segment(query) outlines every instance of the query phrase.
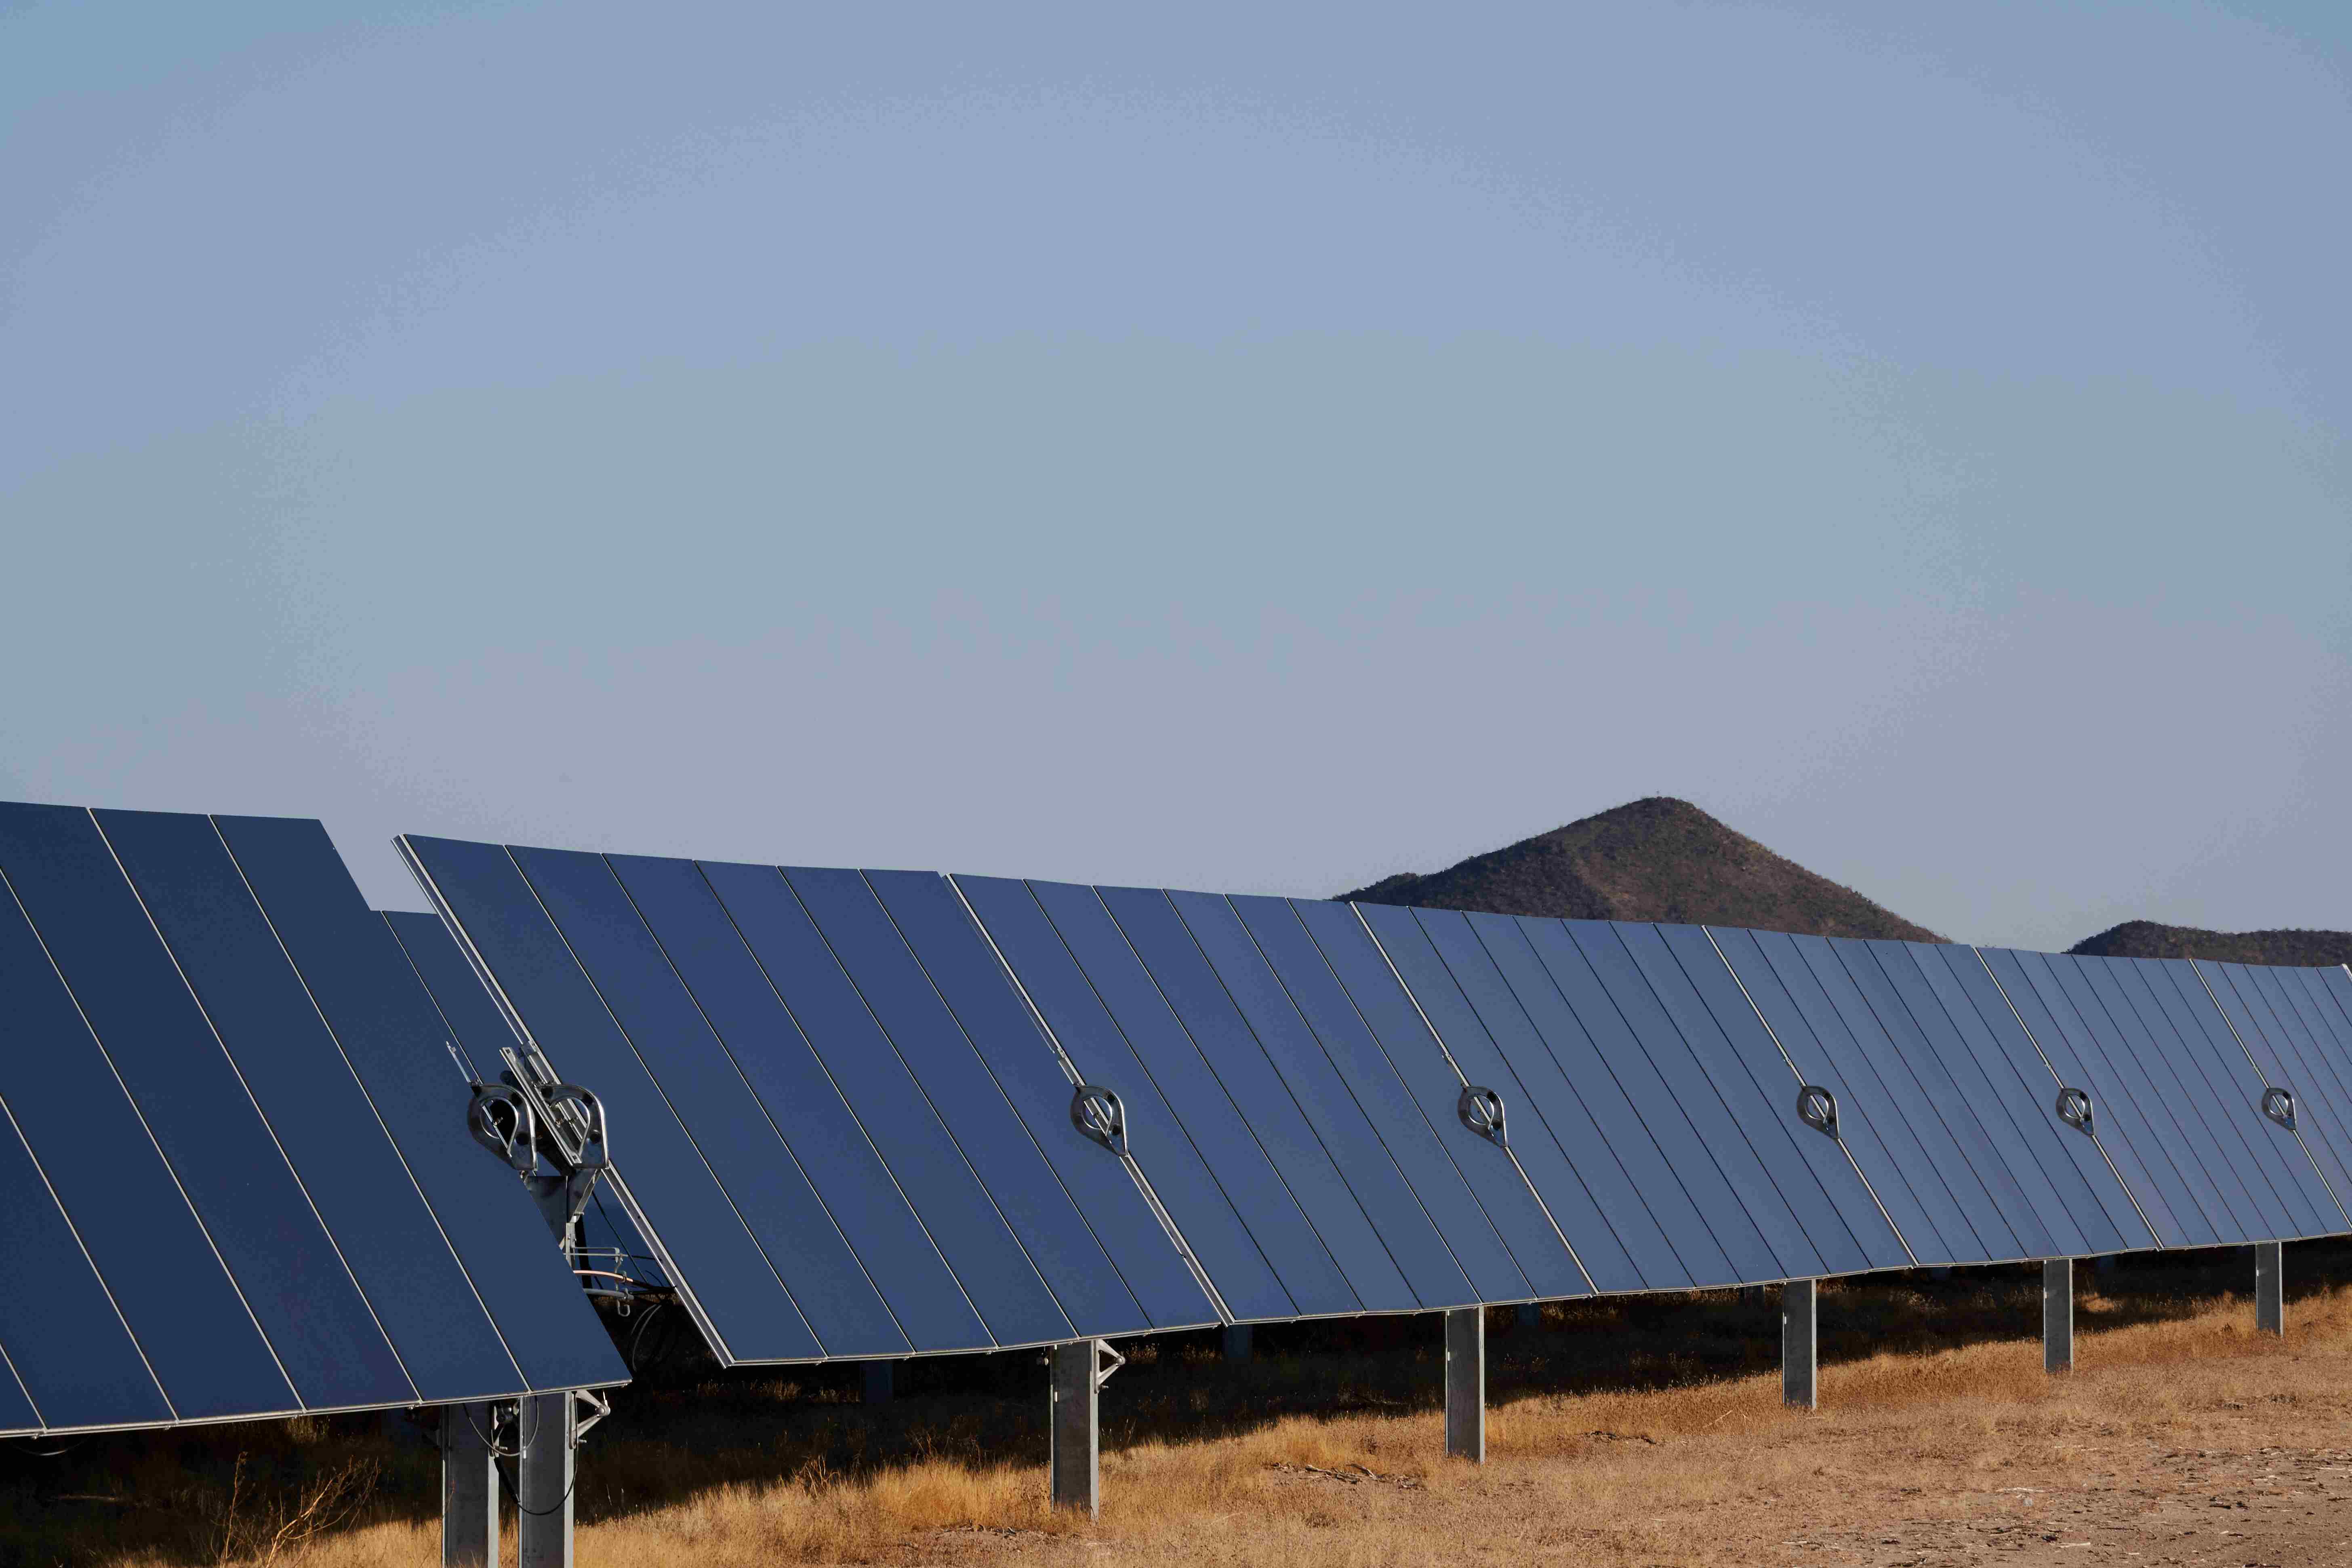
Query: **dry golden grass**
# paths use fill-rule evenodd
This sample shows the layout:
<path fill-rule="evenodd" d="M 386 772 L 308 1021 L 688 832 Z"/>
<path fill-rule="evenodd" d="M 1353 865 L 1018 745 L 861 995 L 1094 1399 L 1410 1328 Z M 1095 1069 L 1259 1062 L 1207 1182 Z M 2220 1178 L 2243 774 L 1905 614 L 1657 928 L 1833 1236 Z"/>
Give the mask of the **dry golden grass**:
<path fill-rule="evenodd" d="M 2207 1294 L 2163 1303 L 2098 1295 L 2084 1276 L 2076 1374 L 2053 1381 L 2041 1372 L 2039 1340 L 2021 1333 L 1919 1350 L 1941 1335 L 1885 1281 L 1824 1288 L 1820 1413 L 1783 1410 L 1776 1371 L 1657 1378 L 1668 1386 L 1612 1385 L 1589 1368 L 1643 1342 L 1636 1309 L 1552 1308 L 1547 1333 L 1496 1335 L 1497 1361 L 1566 1342 L 1576 1348 L 1560 1393 L 1499 1379 L 1483 1468 L 1444 1458 L 1426 1355 L 1393 1357 L 1408 1370 L 1385 1382 L 1351 1363 L 1355 1408 L 1280 1415 L 1303 1384 L 1339 1381 L 1331 1364 L 1272 1359 L 1233 1372 L 1202 1358 L 1104 1395 L 1114 1424 L 1123 1391 L 1156 1418 L 1108 1429 L 1100 1521 L 1050 1512 L 1034 1433 L 1003 1439 L 971 1405 L 924 1415 L 919 1398 L 869 1412 L 837 1402 L 784 1410 L 782 1384 L 746 1385 L 772 1402 L 711 1415 L 709 1388 L 677 1394 L 671 1429 L 602 1435 L 583 1453 L 579 1559 L 586 1568 L 786 1563 L 1071 1560 L 1335 1568 L 1540 1560 L 1618 1564 L 1946 1561 L 1885 1554 L 1891 1527 L 2008 1530 L 2054 1498 L 2112 1499 L 2121 1531 L 2189 1485 L 2180 1455 L 2341 1446 L 2352 1404 L 2352 1289 L 2305 1289 L 2293 1303 L 2286 1342 L 2256 1336 L 2247 1300 Z M 301 1568 L 373 1568 L 437 1562 L 436 1524 L 415 1501 L 281 1552 L 274 1562 Z M 1943 1316 L 1993 1313 L 2015 1330 L 2032 1325 L 2030 1284 L 2021 1274 Z M 817 1456 L 882 1416 L 901 1424 L 895 1439 L 845 1465 Z M 211 1560 L 167 1544 L 80 1558 L 133 1568 Z M 1899 1350 L 1874 1352 L 1850 1329 L 1836 1360 L 1840 1315 L 1850 1324 L 1887 1318 Z M 1769 1321 L 1769 1304 L 1724 1296 L 1711 1310 L 1749 1331 Z M 408 1459 L 407 1486 L 429 1478 L 430 1454 Z"/>

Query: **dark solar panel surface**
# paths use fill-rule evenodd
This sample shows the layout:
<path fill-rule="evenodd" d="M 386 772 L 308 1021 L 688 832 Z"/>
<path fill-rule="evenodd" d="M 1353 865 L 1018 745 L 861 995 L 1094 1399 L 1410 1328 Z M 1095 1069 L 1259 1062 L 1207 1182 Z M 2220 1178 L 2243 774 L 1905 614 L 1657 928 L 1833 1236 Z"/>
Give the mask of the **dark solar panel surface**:
<path fill-rule="evenodd" d="M 2346 1228 L 2333 1184 L 2352 1185 L 2352 993 L 2323 975 L 2203 975 L 2187 964 L 2100 964 L 1999 950 L 898 873 L 554 856 L 517 850 L 536 897 L 504 918 L 560 927 L 568 957 L 608 992 L 639 994 L 613 1012 L 665 1085 L 670 1058 L 701 1052 L 743 1129 L 748 1102 L 772 1131 L 728 1158 L 793 1165 L 888 1306 L 946 1270 L 994 1344 L 1202 1324 L 1510 1301 L 2292 1237 Z M 1126 1107 L 1125 1159 L 1071 1123 L 1076 1083 L 1108 1086 Z M 625 983 L 620 906 L 591 917 L 562 878 L 622 886 L 647 937 Z M 667 1024 L 635 1023 L 659 952 L 682 1002 Z M 1508 1135 L 1499 1142 L 1464 1123 L 1460 1097 L 1475 1087 L 1502 1097 Z M 2265 1081 L 2305 1079 L 2297 1129 L 2260 1117 Z M 887 1255 L 836 1212 L 853 1203 L 903 1233 Z M 1811 1083 L 1835 1095 L 1836 1127 L 1807 1125 L 1797 1091 Z M 811 1251 L 776 1232 L 767 1254 L 786 1283 Z M 2088 1089 L 2097 1110 L 2084 1128 L 2061 1117 L 2059 1088 Z"/>
<path fill-rule="evenodd" d="M 513 1173 L 465 1137 L 467 1084 L 446 1054 L 436 1015 L 385 926 L 366 909 L 317 824 L 0 805 L 0 1248 L 39 1287 L 0 1303 L 0 1400 L 13 1388 L 26 1404 L 4 1415 L 55 1432 L 489 1397 L 625 1381 L 620 1361 Z M 522 1369 L 505 1341 L 517 1329 L 537 1335 L 542 1347 Z M 457 1237 L 480 1257 L 485 1290 L 470 1274 Z"/>

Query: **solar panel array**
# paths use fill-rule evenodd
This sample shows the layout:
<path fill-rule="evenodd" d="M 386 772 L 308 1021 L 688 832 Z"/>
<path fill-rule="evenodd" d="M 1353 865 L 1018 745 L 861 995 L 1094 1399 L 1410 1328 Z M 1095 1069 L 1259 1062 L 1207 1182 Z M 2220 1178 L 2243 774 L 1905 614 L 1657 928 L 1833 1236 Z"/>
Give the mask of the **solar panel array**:
<path fill-rule="evenodd" d="M 965 877 L 725 864 L 406 837 L 400 847 L 516 1028 L 564 1076 L 593 1086 L 631 1133 L 614 1184 L 625 1215 L 727 1363 L 968 1351 L 1207 1326 L 2294 1238 L 2352 1229 L 2352 974 L 1580 921 Z"/>
<path fill-rule="evenodd" d="M 467 1079 L 444 1054 L 442 1021 L 389 931 L 367 906 L 316 822 L 0 805 L 0 1247 L 11 1277 L 0 1298 L 0 1434 L 57 1433 L 482 1399 L 625 1382 L 625 1369 L 512 1171 L 469 1141 Z"/>

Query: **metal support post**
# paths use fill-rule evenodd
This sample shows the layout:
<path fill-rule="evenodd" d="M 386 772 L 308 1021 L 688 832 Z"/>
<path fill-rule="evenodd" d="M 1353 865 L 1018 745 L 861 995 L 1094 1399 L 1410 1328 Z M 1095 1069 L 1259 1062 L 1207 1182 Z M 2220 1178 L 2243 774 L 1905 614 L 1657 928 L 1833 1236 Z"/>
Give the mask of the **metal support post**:
<path fill-rule="evenodd" d="M 869 1405 L 890 1402 L 894 1393 L 894 1363 L 885 1360 L 869 1360 L 862 1363 L 862 1402 Z"/>
<path fill-rule="evenodd" d="M 1251 1325 L 1227 1325 L 1223 1330 L 1223 1358 L 1228 1363 L 1242 1364 L 1250 1363 L 1254 1356 L 1254 1334 Z"/>
<path fill-rule="evenodd" d="M 574 1393 L 569 1390 L 528 1396 L 522 1401 L 517 1433 L 522 1449 L 518 1462 L 517 1525 L 519 1568 L 572 1568 L 577 1413 Z"/>
<path fill-rule="evenodd" d="M 443 1469 L 442 1498 L 442 1563 L 445 1568 L 496 1568 L 499 1559 L 499 1489 L 490 1439 L 496 1415 L 491 1403 L 443 1405 L 438 1436 Z"/>
<path fill-rule="evenodd" d="M 1542 1310 L 1540 1303 L 1528 1302 L 1517 1305 L 1516 1312 L 1516 1328 L 1521 1331 L 1533 1331 L 1540 1329 L 1542 1321 Z"/>
<path fill-rule="evenodd" d="M 1444 1317 L 1444 1417 L 1446 1454 L 1483 1464 L 1486 1455 L 1485 1410 L 1485 1311 L 1480 1306 L 1446 1310 Z"/>
<path fill-rule="evenodd" d="M 2069 1258 L 2044 1259 L 2042 1285 L 2042 1324 L 2045 1372 L 2053 1374 L 2074 1370 L 2074 1310 L 2073 1260 Z"/>
<path fill-rule="evenodd" d="M 2284 1336 L 2284 1298 L 2283 1244 L 2277 1240 L 2255 1244 L 2256 1313 L 2258 1332 Z"/>
<path fill-rule="evenodd" d="M 1811 1410 L 1817 1407 L 1816 1359 L 1817 1280 L 1791 1280 L 1781 1286 L 1781 1306 L 1784 1404 L 1790 1407 Z"/>
<path fill-rule="evenodd" d="M 1099 1445 L 1097 1352 L 1103 1342 L 1090 1339 L 1055 1345 L 1051 1351 L 1050 1466 L 1052 1503 L 1055 1507 L 1082 1509 L 1089 1519 L 1097 1516 L 1099 1498 Z"/>

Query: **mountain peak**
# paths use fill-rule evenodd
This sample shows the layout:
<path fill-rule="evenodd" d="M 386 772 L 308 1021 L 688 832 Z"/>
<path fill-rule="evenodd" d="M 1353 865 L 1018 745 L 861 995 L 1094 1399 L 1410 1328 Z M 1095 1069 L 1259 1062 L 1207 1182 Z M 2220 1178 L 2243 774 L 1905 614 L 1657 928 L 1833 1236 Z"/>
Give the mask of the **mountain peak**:
<path fill-rule="evenodd" d="M 2078 955 L 2163 958 L 2196 958 L 2263 965 L 2321 967 L 2352 963 L 2352 932 L 2291 929 L 2235 932 L 2221 932 L 2137 920 L 2120 923 L 2075 945 L 2070 952 Z"/>
<path fill-rule="evenodd" d="M 1656 795 L 1636 800 L 1426 875 L 1399 873 L 1340 896 L 1348 900 L 1566 918 L 1712 923 L 1814 934 L 1938 942 L 1944 939 L 1740 835 L 1685 800 Z"/>

